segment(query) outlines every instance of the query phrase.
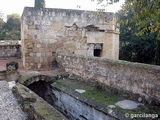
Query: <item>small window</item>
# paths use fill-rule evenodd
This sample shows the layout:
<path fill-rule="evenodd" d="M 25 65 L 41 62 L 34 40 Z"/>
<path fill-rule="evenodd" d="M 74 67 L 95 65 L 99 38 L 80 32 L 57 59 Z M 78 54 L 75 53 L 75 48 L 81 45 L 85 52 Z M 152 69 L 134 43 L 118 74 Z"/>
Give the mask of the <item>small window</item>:
<path fill-rule="evenodd" d="M 100 44 L 95 44 L 94 49 L 94 56 L 97 57 L 101 57 L 102 49 L 102 45 Z"/>

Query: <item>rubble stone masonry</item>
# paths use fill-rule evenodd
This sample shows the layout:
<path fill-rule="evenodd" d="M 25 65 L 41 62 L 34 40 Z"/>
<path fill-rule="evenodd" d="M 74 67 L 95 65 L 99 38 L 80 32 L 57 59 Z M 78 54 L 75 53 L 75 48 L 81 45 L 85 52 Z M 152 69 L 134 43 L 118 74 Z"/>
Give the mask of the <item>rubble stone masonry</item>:
<path fill-rule="evenodd" d="M 61 51 L 62 52 L 77 54 L 87 56 L 94 56 L 94 47 L 96 43 L 102 45 L 102 50 L 100 56 L 101 57 L 112 59 L 118 59 L 119 53 L 119 26 L 116 21 L 117 19 L 114 13 L 102 13 L 97 15 L 97 12 L 89 11 L 74 10 L 62 9 L 50 9 L 52 8 L 38 9 L 29 7 L 25 7 L 23 12 L 21 26 L 21 37 L 22 41 L 21 43 L 22 47 L 23 63 L 25 68 L 40 69 L 44 69 L 52 67 L 56 57 L 56 54 Z"/>
<path fill-rule="evenodd" d="M 104 58 L 90 57 L 86 57 L 78 55 L 69 54 L 63 53 L 58 53 L 57 60 L 58 64 L 68 72 L 82 77 L 86 80 L 89 79 L 93 80 L 97 80 L 105 85 L 112 87 L 110 88 L 115 88 L 119 90 L 128 91 L 135 94 L 138 94 L 145 97 L 145 99 L 149 101 L 154 99 L 155 101 L 160 103 L 160 66 L 151 65 L 136 63 L 129 62 L 118 60 L 111 60 Z"/>
<path fill-rule="evenodd" d="M 0 58 L 4 58 L 3 59 L 11 57 L 19 57 L 20 59 L 21 55 L 21 45 L 0 45 Z"/>

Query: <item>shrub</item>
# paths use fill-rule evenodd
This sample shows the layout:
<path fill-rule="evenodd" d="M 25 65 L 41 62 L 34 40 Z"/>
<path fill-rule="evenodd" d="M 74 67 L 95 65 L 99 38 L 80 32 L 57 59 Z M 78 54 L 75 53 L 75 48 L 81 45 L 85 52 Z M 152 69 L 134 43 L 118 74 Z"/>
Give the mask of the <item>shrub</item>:
<path fill-rule="evenodd" d="M 9 71 L 17 70 L 19 67 L 19 66 L 18 62 L 12 61 L 13 62 L 6 63 L 6 69 Z"/>

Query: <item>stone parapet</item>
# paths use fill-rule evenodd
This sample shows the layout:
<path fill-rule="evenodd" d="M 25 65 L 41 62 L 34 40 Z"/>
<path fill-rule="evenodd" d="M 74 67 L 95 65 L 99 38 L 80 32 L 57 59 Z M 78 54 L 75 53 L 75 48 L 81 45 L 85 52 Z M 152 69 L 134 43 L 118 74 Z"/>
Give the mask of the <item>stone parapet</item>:
<path fill-rule="evenodd" d="M 13 57 L 19 57 L 20 59 L 21 55 L 21 45 L 0 45 L 0 58 L 4 58 Z"/>
<path fill-rule="evenodd" d="M 105 85 L 109 86 L 109 87 L 118 89 L 118 90 L 130 92 L 136 94 L 138 94 L 146 99 L 149 103 L 160 104 L 160 66 L 151 65 L 136 63 L 129 62 L 117 60 L 111 60 L 103 58 L 91 57 L 86 57 L 78 55 L 68 54 L 62 53 L 58 53 L 57 57 L 57 61 L 60 66 L 68 72 L 72 73 L 76 75 L 81 76 L 85 79 L 90 79 L 94 81 L 96 80 Z"/>

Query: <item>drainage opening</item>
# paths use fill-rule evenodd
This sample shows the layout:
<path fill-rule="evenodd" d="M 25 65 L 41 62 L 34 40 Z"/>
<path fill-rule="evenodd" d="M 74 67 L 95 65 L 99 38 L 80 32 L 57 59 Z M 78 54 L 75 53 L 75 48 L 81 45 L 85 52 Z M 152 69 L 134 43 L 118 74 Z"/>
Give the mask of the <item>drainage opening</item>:
<path fill-rule="evenodd" d="M 39 80 L 39 81 L 33 83 L 28 86 L 27 87 L 33 91 L 42 98 L 46 101 L 51 105 L 53 106 L 54 104 L 54 100 L 55 98 L 51 92 L 51 88 L 49 83 L 48 82 Z"/>

